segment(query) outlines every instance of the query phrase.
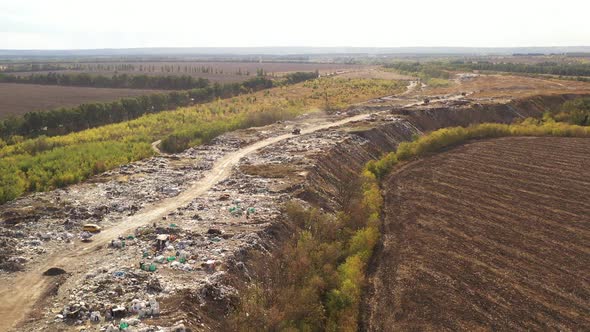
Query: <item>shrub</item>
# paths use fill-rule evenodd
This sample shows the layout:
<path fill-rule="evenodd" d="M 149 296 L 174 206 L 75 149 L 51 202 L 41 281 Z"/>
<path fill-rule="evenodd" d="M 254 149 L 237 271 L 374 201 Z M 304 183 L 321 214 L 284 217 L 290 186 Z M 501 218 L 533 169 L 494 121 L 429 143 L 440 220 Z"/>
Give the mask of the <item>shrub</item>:
<path fill-rule="evenodd" d="M 395 156 L 397 160 L 401 161 L 405 161 L 411 158 L 415 155 L 414 146 L 412 143 L 408 142 L 401 142 L 398 146 L 397 151 L 394 153 L 390 153 L 390 155 Z M 384 170 L 381 171 L 386 173 L 391 169 L 389 168 L 388 168 Z M 394 157 L 389 157 L 392 158 Z M 394 165 L 393 163 L 392 166 Z"/>
<path fill-rule="evenodd" d="M 367 227 L 357 231 L 354 235 L 350 240 L 348 245 L 349 255 L 359 255 L 365 263 L 371 257 L 373 249 L 377 243 L 379 238 L 379 232 L 377 227 Z"/>
<path fill-rule="evenodd" d="M 173 134 L 162 140 L 160 144 L 160 148 L 164 151 L 170 153 L 174 153 L 181 152 L 187 149 L 191 140 L 191 138 L 186 134 Z"/>
<path fill-rule="evenodd" d="M 586 126 L 590 126 L 590 98 L 580 98 L 568 101 L 563 104 L 560 110 L 560 112 L 555 115 L 556 119 L 567 122 L 571 124 Z"/>
<path fill-rule="evenodd" d="M 10 159 L 0 160 L 0 203 L 2 203 L 13 199 L 23 194 L 26 189 L 26 183 L 22 171 L 15 166 L 14 160 Z"/>
<path fill-rule="evenodd" d="M 300 206 L 292 203 L 286 205 L 285 212 L 291 225 L 295 228 L 294 237 L 289 241 L 285 242 L 273 256 L 267 256 L 263 259 L 256 259 L 253 267 L 258 276 L 255 286 L 248 286 L 240 297 L 240 303 L 228 321 L 229 329 L 237 330 L 356 331 L 358 326 L 358 316 L 362 290 L 365 282 L 365 272 L 368 261 L 379 238 L 378 222 L 382 201 L 376 176 L 366 169 L 361 176 L 362 191 L 352 191 L 355 195 L 352 200 L 360 202 L 350 204 L 348 211 L 331 216 L 314 209 L 304 209 Z M 362 211 L 352 211 L 351 206 L 356 207 Z M 269 273 L 269 271 L 281 271 L 281 273 Z"/>

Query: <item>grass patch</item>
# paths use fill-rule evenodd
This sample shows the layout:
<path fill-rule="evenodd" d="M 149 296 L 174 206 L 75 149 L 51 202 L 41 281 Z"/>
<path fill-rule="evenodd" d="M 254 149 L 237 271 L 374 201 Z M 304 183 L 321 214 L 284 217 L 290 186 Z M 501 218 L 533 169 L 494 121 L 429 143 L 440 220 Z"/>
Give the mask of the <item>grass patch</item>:
<path fill-rule="evenodd" d="M 451 85 L 452 83 L 451 81 L 447 79 L 437 78 L 429 78 L 425 80 L 425 81 L 427 85 L 433 88 L 438 88 L 447 87 Z"/>

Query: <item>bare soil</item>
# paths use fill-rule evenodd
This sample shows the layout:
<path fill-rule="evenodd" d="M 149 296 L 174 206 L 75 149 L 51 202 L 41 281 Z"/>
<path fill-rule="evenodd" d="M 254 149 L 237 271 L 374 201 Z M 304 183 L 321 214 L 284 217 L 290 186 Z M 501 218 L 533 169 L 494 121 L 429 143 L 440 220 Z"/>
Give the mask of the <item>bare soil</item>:
<path fill-rule="evenodd" d="M 264 176 L 270 178 L 282 178 L 291 175 L 296 172 L 297 168 L 291 165 L 277 164 L 267 164 L 265 165 L 241 165 L 240 170 L 246 174 L 254 176 Z"/>
<path fill-rule="evenodd" d="M 507 99 L 522 98 L 541 95 L 590 92 L 590 83 L 546 78 L 518 76 L 516 75 L 481 75 L 472 79 L 461 82 L 461 84 L 453 84 L 448 87 L 428 89 L 429 94 L 445 94 L 461 92 L 468 92 L 471 98 L 484 98 Z"/>
<path fill-rule="evenodd" d="M 74 107 L 83 103 L 102 102 L 107 102 L 116 100 L 120 98 L 152 94 L 160 92 L 156 90 L 126 89 L 93 88 L 85 87 L 70 87 L 24 84 L 0 83 L 0 119 L 9 115 L 18 115 L 33 111 L 45 110 L 49 110 L 61 107 Z"/>
<path fill-rule="evenodd" d="M 590 330 L 590 211 L 590 140 L 577 138 L 506 138 L 473 143 L 410 164 L 389 177 L 385 183 L 385 212 L 382 247 L 378 250 L 373 266 L 364 318 L 366 330 L 377 331 L 471 331 L 488 330 L 501 331 L 550 330 L 573 331 Z"/>

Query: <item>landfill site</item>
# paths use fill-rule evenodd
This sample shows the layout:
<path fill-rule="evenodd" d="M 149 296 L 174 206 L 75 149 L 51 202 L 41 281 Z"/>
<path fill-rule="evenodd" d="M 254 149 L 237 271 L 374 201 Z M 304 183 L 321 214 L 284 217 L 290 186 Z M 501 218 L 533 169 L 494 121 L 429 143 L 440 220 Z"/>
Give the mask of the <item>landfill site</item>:
<path fill-rule="evenodd" d="M 367 162 L 395 149 L 399 142 L 411 140 L 415 135 L 444 127 L 486 122 L 509 123 L 516 119 L 541 115 L 547 107 L 589 92 L 586 88 L 561 86 L 548 80 L 541 86 L 540 80 L 519 78 L 512 88 L 503 88 L 505 77 L 492 75 L 485 79 L 476 75 L 457 76 L 454 89 L 431 89 L 411 81 L 407 92 L 364 102 L 334 113 L 316 112 L 266 126 L 235 131 L 219 136 L 209 144 L 193 147 L 181 153 L 159 155 L 105 172 L 83 183 L 52 191 L 28 195 L 0 206 L 0 242 L 3 249 L 0 258 L 0 331 L 7 331 L 175 331 L 216 331 L 235 298 L 236 290 L 230 282 L 232 278 L 247 278 L 249 253 L 271 251 L 285 202 L 296 201 L 305 206 L 315 206 L 329 212 L 339 209 L 338 189 Z"/>

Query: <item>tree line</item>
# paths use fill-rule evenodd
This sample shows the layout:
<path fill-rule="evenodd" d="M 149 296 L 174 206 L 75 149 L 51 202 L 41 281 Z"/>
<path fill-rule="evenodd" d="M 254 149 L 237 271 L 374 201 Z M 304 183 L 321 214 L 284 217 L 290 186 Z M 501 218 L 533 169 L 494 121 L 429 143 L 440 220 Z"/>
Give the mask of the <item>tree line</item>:
<path fill-rule="evenodd" d="M 425 80 L 432 78 L 437 78 L 446 79 L 450 78 L 450 75 L 443 64 L 439 62 L 428 62 L 424 63 L 420 62 L 397 62 L 393 63 L 385 64 L 384 67 L 387 68 L 394 69 L 403 73 L 412 74 L 416 74 L 421 78 Z"/>
<path fill-rule="evenodd" d="M 250 76 L 251 72 L 247 69 L 239 68 L 233 71 L 224 68 L 223 66 L 217 67 L 206 65 L 194 66 L 196 65 L 167 64 L 139 63 L 141 64 L 123 63 L 114 64 L 112 63 L 73 63 L 69 64 L 59 63 L 20 63 L 16 64 L 1 64 L 0 71 L 8 73 L 28 72 L 49 71 L 64 71 L 69 70 L 87 72 L 124 72 L 157 73 L 198 73 L 213 74 L 240 75 Z M 256 72 L 264 71 L 264 69 L 260 68 Z"/>
<path fill-rule="evenodd" d="M 546 74 L 562 76 L 590 76 L 590 64 L 582 63 L 568 63 L 546 62 L 534 64 L 514 63 L 497 63 L 486 61 L 481 61 L 475 62 L 459 60 L 444 62 L 439 61 L 425 62 L 398 62 L 385 64 L 384 67 L 395 69 L 402 72 L 409 73 L 417 73 L 422 74 L 428 77 L 443 78 L 449 78 L 448 70 L 462 70 L 471 71 L 475 70 L 505 72 L 536 74 Z"/>
<path fill-rule="evenodd" d="M 97 75 L 93 75 L 86 73 L 71 73 L 63 74 L 54 72 L 40 74 L 18 75 L 0 74 L 0 82 L 7 83 L 15 83 L 68 86 L 73 86 L 103 88 L 120 88 L 143 89 L 180 90 L 185 90 L 199 88 L 203 88 L 209 85 L 209 80 L 202 78 L 196 78 L 189 75 L 185 75 L 179 76 L 175 75 L 159 76 L 116 74 L 112 76 Z"/>
<path fill-rule="evenodd" d="M 68 68 L 61 64 L 51 63 L 18 63 L 14 64 L 8 63 L 0 64 L 1 71 L 8 72 L 27 72 L 57 70 L 64 70 Z"/>
<path fill-rule="evenodd" d="M 286 74 L 284 77 L 284 82 L 287 84 L 293 84 L 313 79 L 319 77 L 319 71 L 317 70 L 314 72 L 297 72 Z"/>
<path fill-rule="evenodd" d="M 253 92 L 272 87 L 277 84 L 285 84 L 280 82 L 276 83 L 269 79 L 262 77 L 255 77 L 241 83 L 211 84 L 206 81 L 206 86 L 184 91 L 175 91 L 168 93 L 158 93 L 149 95 L 125 98 L 113 102 L 84 104 L 71 108 L 61 108 L 49 111 L 39 111 L 29 112 L 20 117 L 10 117 L 0 122 L 0 138 L 12 143 L 24 137 L 30 138 L 42 135 L 51 136 L 62 135 L 108 124 L 126 121 L 137 118 L 145 114 L 154 113 L 198 103 L 203 103 L 219 98 L 227 98 L 243 93 Z M 291 81 L 283 81 L 289 83 L 312 76 L 296 74 Z"/>
<path fill-rule="evenodd" d="M 551 62 L 546 62 L 535 64 L 511 63 L 476 62 L 454 61 L 450 63 L 453 68 L 461 70 L 481 70 L 522 73 L 541 74 L 546 74 L 562 76 L 590 76 L 590 64 L 580 63 L 574 63 L 570 64 Z"/>

